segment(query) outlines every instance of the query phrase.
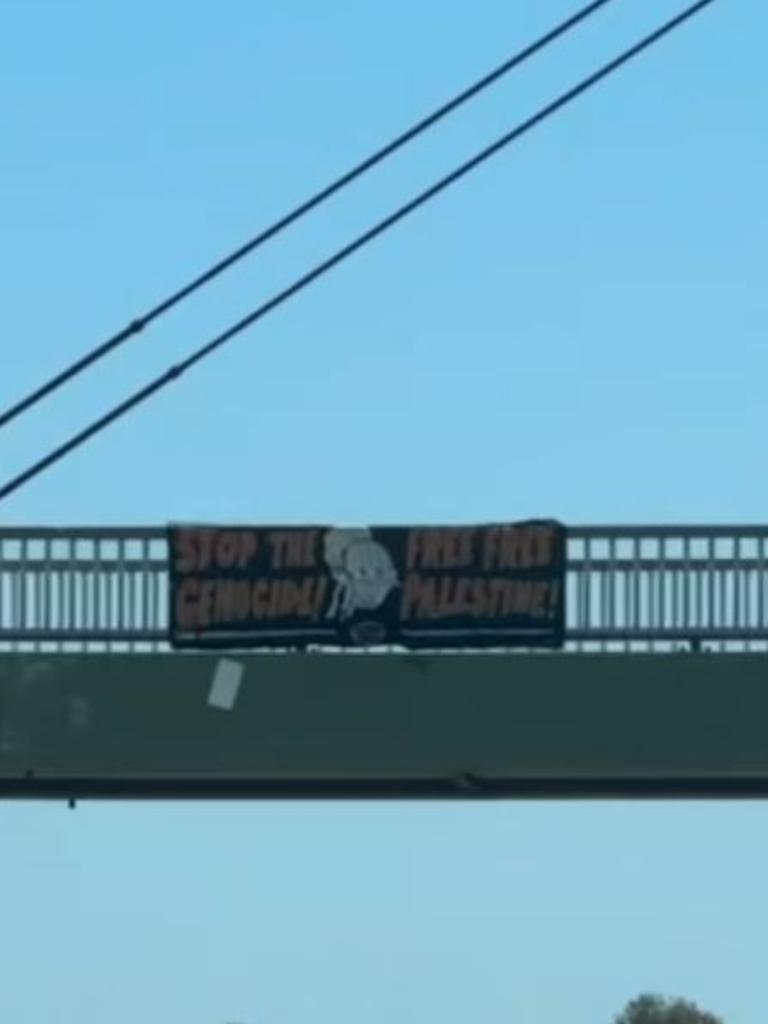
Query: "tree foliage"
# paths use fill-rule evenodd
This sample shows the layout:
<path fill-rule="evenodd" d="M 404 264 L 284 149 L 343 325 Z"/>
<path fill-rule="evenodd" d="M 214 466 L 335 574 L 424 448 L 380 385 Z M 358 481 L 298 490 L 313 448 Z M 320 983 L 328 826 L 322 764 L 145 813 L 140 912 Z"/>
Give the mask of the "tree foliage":
<path fill-rule="evenodd" d="M 694 1003 L 680 999 L 669 999 L 656 995 L 645 994 L 631 1001 L 615 1019 L 613 1024 L 724 1024 L 721 1018 L 700 1009 Z"/>

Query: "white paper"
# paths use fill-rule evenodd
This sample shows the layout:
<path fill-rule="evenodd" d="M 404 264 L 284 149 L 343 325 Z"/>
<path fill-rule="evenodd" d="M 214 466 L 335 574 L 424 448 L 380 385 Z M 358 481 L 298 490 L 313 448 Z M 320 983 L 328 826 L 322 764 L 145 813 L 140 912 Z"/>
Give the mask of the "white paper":
<path fill-rule="evenodd" d="M 208 697 L 209 706 L 224 710 L 230 711 L 234 708 L 238 695 L 244 672 L 244 667 L 242 663 L 229 659 L 221 659 L 218 663 L 214 674 Z"/>

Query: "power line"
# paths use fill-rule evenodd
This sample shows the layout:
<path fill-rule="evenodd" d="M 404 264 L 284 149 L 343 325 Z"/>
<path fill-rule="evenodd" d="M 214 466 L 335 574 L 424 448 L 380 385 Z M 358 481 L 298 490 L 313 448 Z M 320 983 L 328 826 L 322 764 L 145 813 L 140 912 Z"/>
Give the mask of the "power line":
<path fill-rule="evenodd" d="M 486 89 L 613 0 L 594 0 L 580 10 L 500 65 L 327 186 L 147 312 L 133 320 L 129 325 L 91 350 L 0 414 L 0 430 L 5 426 L 105 356 L 142 332 L 146 327 L 314 209 Z"/>
<path fill-rule="evenodd" d="M 0 488 L 0 502 L 12 493 L 181 376 L 188 370 L 321 277 L 443 191 L 467 175 L 537 125 L 550 117 L 711 4 L 715 0 L 699 0 L 564 93 L 417 196 L 269 299 L 265 303 L 139 390 Z"/>

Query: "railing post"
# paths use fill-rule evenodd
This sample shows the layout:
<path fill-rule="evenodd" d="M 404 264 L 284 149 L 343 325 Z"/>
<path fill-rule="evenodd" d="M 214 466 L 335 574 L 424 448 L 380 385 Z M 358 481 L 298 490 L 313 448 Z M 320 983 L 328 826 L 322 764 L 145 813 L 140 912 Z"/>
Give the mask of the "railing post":
<path fill-rule="evenodd" d="M 768 647 L 768 527 L 610 527 L 571 528 L 568 532 L 568 649 L 636 649 L 638 644 L 663 651 L 679 643 Z M 156 529 L 82 528 L 68 530 L 48 528 L 0 529 L 0 649 L 80 646 L 97 651 L 119 644 L 135 650 L 164 643 L 167 567 L 164 530 Z"/>

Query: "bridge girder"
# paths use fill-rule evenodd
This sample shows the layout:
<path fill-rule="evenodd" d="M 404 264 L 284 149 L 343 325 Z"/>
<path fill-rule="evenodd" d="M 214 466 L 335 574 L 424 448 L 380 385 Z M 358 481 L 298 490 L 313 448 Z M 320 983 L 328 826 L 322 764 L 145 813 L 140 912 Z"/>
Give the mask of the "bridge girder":
<path fill-rule="evenodd" d="M 402 798 L 752 796 L 768 794 L 768 662 L 764 655 L 403 655 L 227 655 L 238 664 L 239 687 L 230 689 L 227 708 L 214 706 L 212 689 L 222 658 L 216 655 L 56 655 L 0 654 L 0 795 L 8 797 Z"/>

